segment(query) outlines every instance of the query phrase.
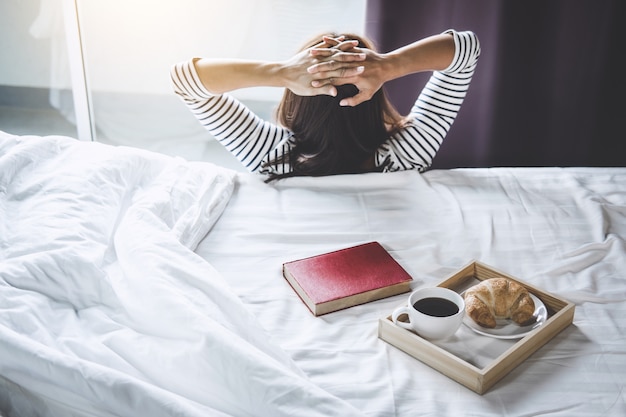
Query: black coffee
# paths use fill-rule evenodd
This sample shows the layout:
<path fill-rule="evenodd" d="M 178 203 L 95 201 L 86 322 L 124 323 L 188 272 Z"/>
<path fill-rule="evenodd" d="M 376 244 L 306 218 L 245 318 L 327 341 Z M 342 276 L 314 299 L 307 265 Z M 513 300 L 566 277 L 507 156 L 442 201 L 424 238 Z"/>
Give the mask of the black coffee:
<path fill-rule="evenodd" d="M 454 315 L 459 312 L 459 307 L 453 302 L 444 298 L 434 297 L 430 297 L 419 300 L 413 304 L 414 308 L 424 314 L 437 317 L 445 317 Z"/>

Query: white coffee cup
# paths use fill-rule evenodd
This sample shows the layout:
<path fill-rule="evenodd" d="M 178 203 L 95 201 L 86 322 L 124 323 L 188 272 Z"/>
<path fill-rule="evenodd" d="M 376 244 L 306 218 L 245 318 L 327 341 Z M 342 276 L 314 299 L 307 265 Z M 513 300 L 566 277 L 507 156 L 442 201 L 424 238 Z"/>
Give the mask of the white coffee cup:
<path fill-rule="evenodd" d="M 465 305 L 463 297 L 455 291 L 442 287 L 425 287 L 413 291 L 408 298 L 407 305 L 398 308 L 392 312 L 392 319 L 395 324 L 406 329 L 412 330 L 422 337 L 429 339 L 444 339 L 453 335 L 461 325 L 465 312 Z M 398 321 L 398 317 L 403 314 L 408 314 L 409 322 Z"/>

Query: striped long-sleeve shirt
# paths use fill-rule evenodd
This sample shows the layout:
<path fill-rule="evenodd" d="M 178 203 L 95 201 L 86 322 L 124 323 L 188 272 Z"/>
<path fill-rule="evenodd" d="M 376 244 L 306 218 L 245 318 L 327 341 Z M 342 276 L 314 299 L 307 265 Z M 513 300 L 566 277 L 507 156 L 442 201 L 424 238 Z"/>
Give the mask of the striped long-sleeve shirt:
<path fill-rule="evenodd" d="M 468 90 L 480 53 L 479 41 L 475 34 L 469 31 L 458 32 L 454 30 L 447 30 L 454 36 L 455 50 L 454 58 L 448 68 L 433 73 L 412 107 L 407 124 L 381 145 L 374 155 L 374 165 L 385 172 L 414 169 L 422 171 L 431 165 L 434 157 L 457 115 Z M 287 163 L 277 166 L 263 164 L 288 152 L 294 144 L 292 131 L 260 118 L 242 103 L 229 94 L 212 95 L 201 82 L 194 65 L 195 58 L 174 65 L 171 70 L 173 88 L 204 127 L 251 172 L 269 173 L 274 172 L 281 174 L 291 170 Z"/>

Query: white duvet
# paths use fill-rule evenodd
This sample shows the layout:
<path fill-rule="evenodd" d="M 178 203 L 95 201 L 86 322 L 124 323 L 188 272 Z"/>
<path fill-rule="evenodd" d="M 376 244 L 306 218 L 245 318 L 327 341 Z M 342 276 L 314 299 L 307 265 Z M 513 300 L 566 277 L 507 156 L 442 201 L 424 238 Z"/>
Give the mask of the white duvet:
<path fill-rule="evenodd" d="M 0 413 L 1 417 L 184 416 L 482 416 L 621 417 L 626 415 L 626 168 L 481 168 L 289 179 L 268 185 L 252 174 L 236 173 L 205 163 L 193 163 L 131 148 L 114 147 L 59 137 L 17 137 L 0 133 Z M 414 278 L 413 287 L 435 285 L 474 258 L 575 304 L 574 322 L 480 396 L 377 337 L 378 321 L 407 299 L 405 293 L 315 318 L 281 276 L 283 262 L 372 240 L 378 240 Z M 464 325 L 454 337 L 471 361 L 490 356 L 491 348 L 510 342 L 479 336 Z"/>
<path fill-rule="evenodd" d="M 220 217 L 233 192 L 235 173 L 207 163 L 191 163 L 134 149 L 79 142 L 65 137 L 16 137 L 0 132 L 0 416 L 213 416 L 217 415 L 294 416 L 360 415 L 354 407 L 314 385 L 281 349 L 272 344 L 258 322 L 209 263 L 194 253 L 194 249 Z"/>

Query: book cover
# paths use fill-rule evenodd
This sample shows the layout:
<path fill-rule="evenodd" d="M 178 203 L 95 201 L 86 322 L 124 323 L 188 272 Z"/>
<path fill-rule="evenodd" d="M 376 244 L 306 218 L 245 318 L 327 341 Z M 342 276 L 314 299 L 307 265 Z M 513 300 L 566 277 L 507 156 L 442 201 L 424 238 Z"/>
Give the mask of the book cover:
<path fill-rule="evenodd" d="M 359 245 L 284 263 L 283 268 L 283 275 L 313 314 L 317 316 L 371 301 L 410 291 L 410 285 L 412 278 L 406 271 L 390 254 L 380 243 L 374 241 Z"/>

